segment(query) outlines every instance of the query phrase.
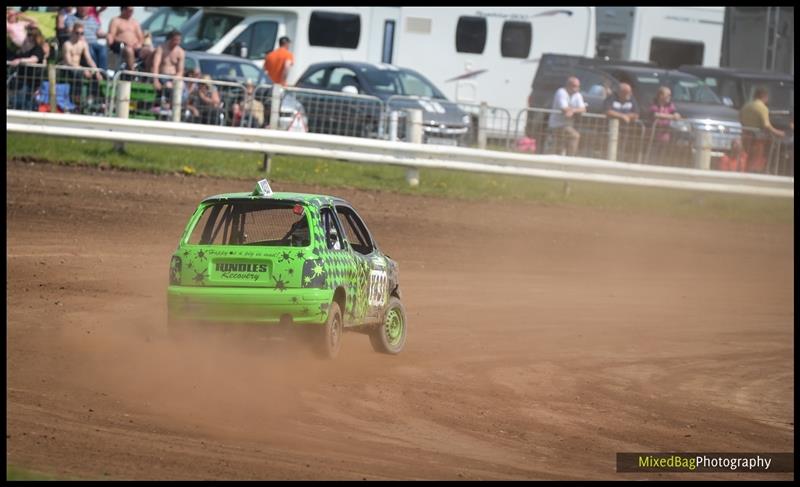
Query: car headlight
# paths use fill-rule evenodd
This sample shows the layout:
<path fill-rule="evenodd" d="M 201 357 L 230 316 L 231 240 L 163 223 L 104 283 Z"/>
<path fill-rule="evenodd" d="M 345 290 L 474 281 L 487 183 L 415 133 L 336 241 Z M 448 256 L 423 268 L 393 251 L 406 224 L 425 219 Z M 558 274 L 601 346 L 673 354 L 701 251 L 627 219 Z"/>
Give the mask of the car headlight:
<path fill-rule="evenodd" d="M 674 130 L 685 132 L 691 131 L 691 124 L 686 120 L 674 120 L 670 122 L 670 128 Z"/>
<path fill-rule="evenodd" d="M 181 274 L 182 262 L 179 256 L 176 255 L 172 257 L 170 265 L 170 285 L 176 285 L 180 284 L 181 280 Z"/>
<path fill-rule="evenodd" d="M 462 123 L 466 125 L 471 125 L 471 116 L 469 115 L 464 115 L 462 118 Z"/>

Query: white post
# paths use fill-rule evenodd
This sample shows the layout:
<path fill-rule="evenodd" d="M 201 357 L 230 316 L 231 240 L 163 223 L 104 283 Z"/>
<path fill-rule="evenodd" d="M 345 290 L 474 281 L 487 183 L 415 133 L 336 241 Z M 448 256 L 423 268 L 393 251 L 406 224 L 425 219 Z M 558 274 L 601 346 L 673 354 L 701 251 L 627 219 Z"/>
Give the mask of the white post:
<path fill-rule="evenodd" d="M 389 141 L 398 141 L 398 121 L 399 117 L 398 115 L 398 111 L 392 110 L 389 116 Z"/>
<path fill-rule="evenodd" d="M 182 104 L 183 84 L 184 83 L 183 79 L 176 79 L 173 83 L 172 98 L 171 102 L 172 112 L 172 122 L 180 122 L 182 109 L 181 102 Z"/>
<path fill-rule="evenodd" d="M 486 149 L 487 139 L 487 134 L 486 134 L 488 122 L 488 104 L 485 102 L 481 102 L 480 104 L 478 137 L 478 149 Z"/>
<path fill-rule="evenodd" d="M 707 131 L 698 130 L 695 132 L 694 145 L 694 167 L 698 169 L 703 169 L 707 170 L 710 169 L 712 138 L 711 133 Z"/>
<path fill-rule="evenodd" d="M 280 110 L 282 94 L 283 89 L 281 85 L 274 84 L 272 89 L 271 100 L 271 108 L 269 126 L 270 129 L 277 130 L 279 129 L 279 124 Z"/>
<path fill-rule="evenodd" d="M 117 98 L 117 114 L 118 118 L 129 119 L 129 115 L 131 92 L 131 81 L 118 81 Z M 115 142 L 114 149 L 118 152 L 124 152 L 124 142 Z"/>
<path fill-rule="evenodd" d="M 423 115 L 422 110 L 416 109 L 407 110 L 406 133 L 408 142 L 420 144 L 423 142 L 423 130 L 422 126 L 423 120 Z M 406 181 L 410 186 L 415 187 L 419 185 L 419 169 L 415 167 L 409 167 L 406 172 Z"/>
<path fill-rule="evenodd" d="M 613 118 L 608 118 L 608 136 L 607 159 L 611 161 L 617 161 L 617 155 L 619 136 L 619 119 Z"/>

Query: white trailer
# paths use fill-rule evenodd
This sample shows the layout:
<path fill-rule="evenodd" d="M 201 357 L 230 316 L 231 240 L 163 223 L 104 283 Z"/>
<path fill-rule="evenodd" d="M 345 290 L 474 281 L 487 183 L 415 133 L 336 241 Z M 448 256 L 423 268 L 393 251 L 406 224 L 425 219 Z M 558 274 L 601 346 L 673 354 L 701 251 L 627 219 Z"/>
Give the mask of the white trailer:
<path fill-rule="evenodd" d="M 725 7 L 683 7 L 597 7 L 597 56 L 614 59 L 638 61 L 652 61 L 663 67 L 674 68 L 686 64 L 698 64 L 709 67 L 719 67 L 722 48 Z"/>
<path fill-rule="evenodd" d="M 285 35 L 291 38 L 296 64 L 289 75 L 289 83 L 293 84 L 311 63 L 334 60 L 382 62 L 415 69 L 428 78 L 452 100 L 468 103 L 486 102 L 491 106 L 506 108 L 513 116 L 524 106 L 542 53 L 547 52 L 592 56 L 595 51 L 595 7 L 236 7 L 204 7 L 196 38 L 207 37 L 212 44 L 200 47 L 209 52 L 242 55 L 261 67 L 265 53 L 277 47 L 278 38 Z M 223 16 L 236 17 L 235 25 L 222 33 L 215 32 L 214 28 L 224 29 L 227 22 Z M 184 44 L 193 36 L 184 33 Z"/>

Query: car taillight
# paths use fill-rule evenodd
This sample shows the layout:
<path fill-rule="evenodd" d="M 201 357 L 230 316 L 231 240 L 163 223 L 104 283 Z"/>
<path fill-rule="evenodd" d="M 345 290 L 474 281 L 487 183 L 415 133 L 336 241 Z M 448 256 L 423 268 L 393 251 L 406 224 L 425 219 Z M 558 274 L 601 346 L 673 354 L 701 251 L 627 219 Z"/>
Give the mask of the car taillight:
<path fill-rule="evenodd" d="M 171 260 L 170 267 L 170 274 L 169 281 L 171 285 L 175 285 L 180 284 L 181 278 L 181 274 L 182 262 L 180 256 L 173 256 Z"/>

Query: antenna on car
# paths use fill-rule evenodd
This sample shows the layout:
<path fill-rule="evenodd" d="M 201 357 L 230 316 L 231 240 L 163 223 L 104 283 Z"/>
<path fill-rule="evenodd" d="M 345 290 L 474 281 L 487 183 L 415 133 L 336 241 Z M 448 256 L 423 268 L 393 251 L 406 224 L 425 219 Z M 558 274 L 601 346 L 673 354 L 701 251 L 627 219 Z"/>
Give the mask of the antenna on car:
<path fill-rule="evenodd" d="M 272 196 L 273 191 L 272 191 L 267 179 L 259 180 L 253 192 L 253 195 L 256 196 L 268 197 Z"/>

